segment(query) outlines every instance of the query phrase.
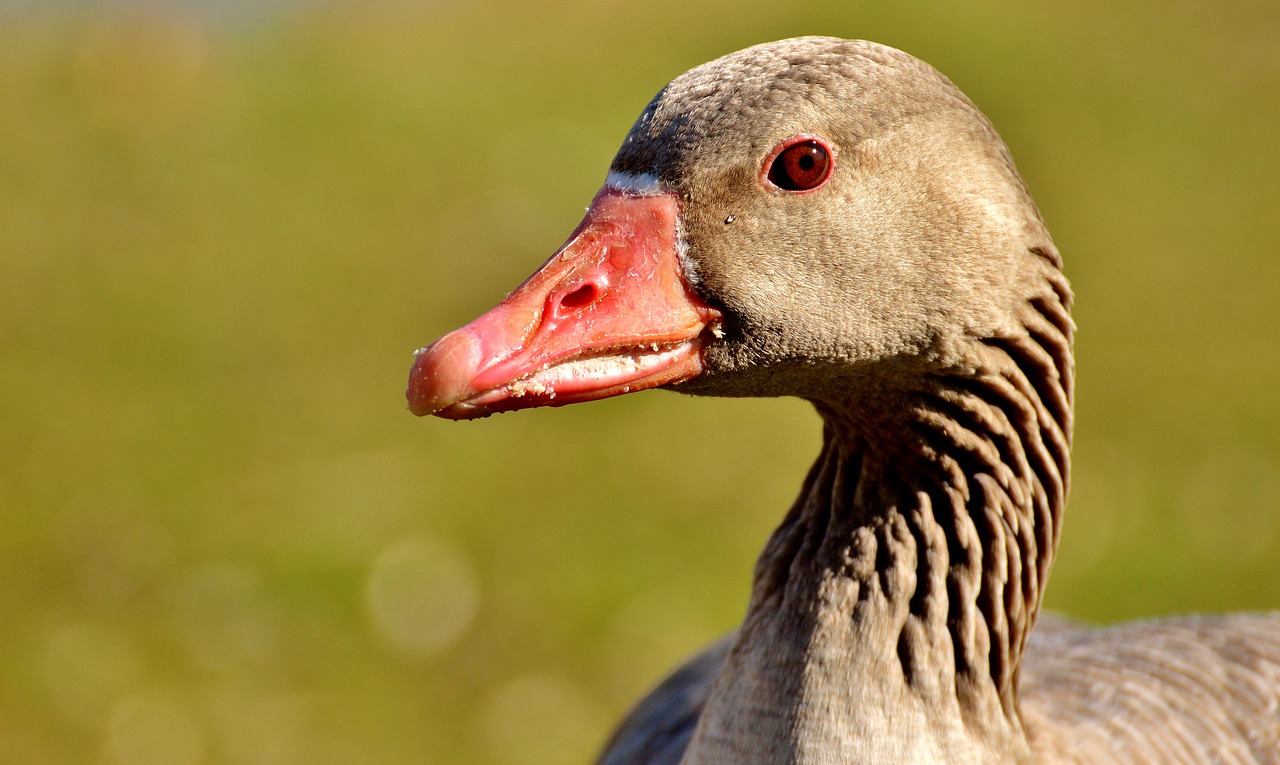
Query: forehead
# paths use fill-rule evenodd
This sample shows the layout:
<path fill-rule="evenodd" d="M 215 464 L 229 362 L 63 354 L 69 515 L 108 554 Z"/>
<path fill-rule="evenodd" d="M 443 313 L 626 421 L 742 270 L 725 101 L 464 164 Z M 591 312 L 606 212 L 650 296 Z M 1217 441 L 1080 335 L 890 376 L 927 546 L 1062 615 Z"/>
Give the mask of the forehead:
<path fill-rule="evenodd" d="M 710 155 L 767 152 L 778 140 L 796 132 L 826 132 L 836 123 L 846 139 L 855 139 L 899 120 L 928 100 L 919 93 L 921 83 L 932 86 L 938 77 L 930 67 L 899 51 L 872 43 L 826 38 L 799 38 L 747 48 L 695 68 L 674 79 L 649 103 L 626 138 L 612 166 L 615 171 L 655 175 L 674 185 L 691 168 L 685 167 L 695 149 L 702 162 Z"/>

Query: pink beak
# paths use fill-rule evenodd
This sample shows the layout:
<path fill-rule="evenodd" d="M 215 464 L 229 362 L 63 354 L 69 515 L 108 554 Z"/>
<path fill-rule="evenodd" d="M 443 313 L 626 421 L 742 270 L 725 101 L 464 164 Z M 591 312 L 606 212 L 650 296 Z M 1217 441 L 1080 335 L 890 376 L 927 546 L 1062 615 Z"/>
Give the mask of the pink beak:
<path fill-rule="evenodd" d="M 691 293 L 683 278 L 679 254 L 677 197 L 670 194 L 636 196 L 606 186 L 595 198 L 584 219 L 567 243 L 524 283 L 492 310 L 416 353 L 406 395 L 413 414 L 468 420 L 496 412 L 592 400 L 685 381 L 702 373 L 702 349 L 709 334 L 717 330 L 721 315 Z"/>

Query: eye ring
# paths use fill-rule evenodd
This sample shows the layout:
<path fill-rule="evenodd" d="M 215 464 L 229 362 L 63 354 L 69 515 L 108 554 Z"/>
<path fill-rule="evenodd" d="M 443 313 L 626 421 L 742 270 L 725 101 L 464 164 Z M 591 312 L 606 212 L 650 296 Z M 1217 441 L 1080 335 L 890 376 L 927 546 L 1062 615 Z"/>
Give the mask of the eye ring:
<path fill-rule="evenodd" d="M 827 183 L 834 171 L 837 153 L 827 140 L 817 135 L 803 133 L 789 137 L 777 144 L 766 158 L 761 168 L 760 181 L 765 186 L 791 193 L 806 193 L 818 190 Z"/>

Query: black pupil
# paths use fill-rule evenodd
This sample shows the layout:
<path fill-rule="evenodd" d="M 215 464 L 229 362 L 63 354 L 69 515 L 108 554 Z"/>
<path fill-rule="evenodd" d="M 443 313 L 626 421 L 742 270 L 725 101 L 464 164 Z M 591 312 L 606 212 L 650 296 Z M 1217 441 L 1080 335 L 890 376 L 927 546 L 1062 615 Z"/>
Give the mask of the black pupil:
<path fill-rule="evenodd" d="M 819 142 L 810 140 L 799 142 L 783 150 L 775 159 L 768 172 L 768 180 L 779 188 L 790 191 L 803 191 L 815 188 L 827 179 L 830 167 L 830 159 L 826 148 Z"/>

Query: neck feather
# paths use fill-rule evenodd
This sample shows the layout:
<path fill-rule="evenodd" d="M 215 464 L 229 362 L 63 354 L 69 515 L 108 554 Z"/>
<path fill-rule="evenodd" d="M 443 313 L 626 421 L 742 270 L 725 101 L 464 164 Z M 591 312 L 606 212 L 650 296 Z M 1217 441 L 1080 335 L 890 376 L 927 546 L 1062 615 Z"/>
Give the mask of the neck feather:
<path fill-rule="evenodd" d="M 1027 754 L 1016 697 L 1018 669 L 1054 555 L 1068 486 L 1073 370 L 1068 290 L 1057 269 L 1050 269 L 1049 291 L 1019 307 L 1020 331 L 1004 336 L 971 339 L 964 364 L 939 366 L 915 381 L 892 415 L 870 414 L 856 400 L 815 402 L 825 421 L 823 449 L 790 513 L 769 541 L 758 563 L 752 601 L 736 646 L 709 702 L 685 763 L 732 761 L 852 762 L 887 756 L 899 762 L 1019 760 Z M 727 761 L 699 755 L 736 739 Z"/>

